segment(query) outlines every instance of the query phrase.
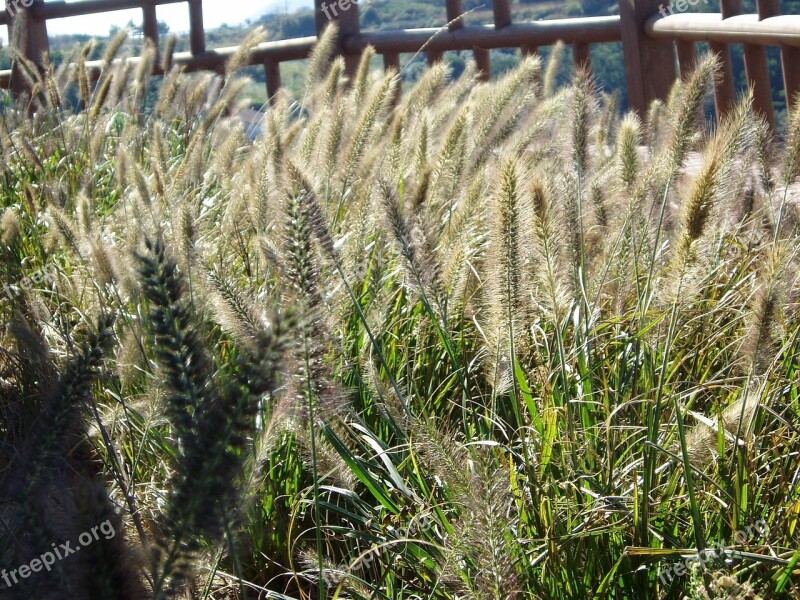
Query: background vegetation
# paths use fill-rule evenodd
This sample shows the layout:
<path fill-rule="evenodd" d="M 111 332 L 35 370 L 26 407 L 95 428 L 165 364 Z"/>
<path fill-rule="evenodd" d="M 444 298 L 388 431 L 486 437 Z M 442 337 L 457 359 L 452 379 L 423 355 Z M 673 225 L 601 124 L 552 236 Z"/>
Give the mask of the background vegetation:
<path fill-rule="evenodd" d="M 373 0 L 361 8 L 362 29 L 375 30 L 442 26 L 447 21 L 444 3 L 439 0 Z M 261 26 L 266 30 L 268 40 L 317 35 L 312 10 L 302 10 L 291 14 L 272 14 L 242 26 L 224 26 L 208 32 L 208 47 L 237 46 L 250 27 Z M 514 19 L 519 21 L 619 14 L 618 2 L 606 0 L 519 0 L 513 4 Z M 621 108 L 627 108 L 627 92 L 622 44 L 597 44 L 592 47 L 592 65 L 597 84 L 606 92 L 619 92 Z M 779 48 L 769 48 L 769 62 L 775 104 L 781 122 L 785 123 L 786 100 L 782 80 Z M 82 46 L 90 41 L 89 35 L 57 36 L 52 43 L 53 62 L 59 64 L 78 44 Z M 493 75 L 498 76 L 517 66 L 521 59 L 519 49 L 501 49 L 492 52 Z M 469 12 L 469 23 L 493 24 L 492 0 L 465 0 L 464 6 Z M 262 68 L 251 68 L 245 73 L 255 83 L 245 91 L 257 109 L 266 102 L 265 75 Z M 283 78 L 294 94 L 301 93 L 305 69 L 303 61 L 282 64 Z M 738 90 L 743 93 L 747 85 L 741 45 L 733 45 L 731 49 Z M 416 82 L 425 70 L 424 56 L 420 57 L 411 65 L 404 65 L 411 57 L 404 56 L 403 80 L 410 83 Z M 471 57 L 471 52 L 448 52 L 445 58 L 456 76 L 460 75 Z M 141 26 L 131 23 L 134 34 L 125 49 L 136 55 L 142 48 Z M 571 70 L 571 57 L 569 51 L 563 56 L 559 77 L 559 84 L 568 84 Z M 102 56 L 110 40 L 118 32 L 112 31 L 107 39 L 97 39 L 91 55 L 94 59 Z M 784 14 L 800 14 L 800 0 L 782 0 L 781 9 Z M 710 0 L 707 4 L 700 2 L 688 11 L 719 12 L 719 0 Z M 188 36 L 179 34 L 176 46 L 178 51 L 189 50 Z M 0 52 L 0 68 L 10 68 L 10 58 L 7 52 Z M 745 12 L 756 12 L 756 0 L 743 0 Z M 551 48 L 542 48 L 544 60 L 548 60 Z M 378 68 L 381 61 L 375 61 L 374 68 Z M 165 24 L 161 33 L 169 32 Z"/>

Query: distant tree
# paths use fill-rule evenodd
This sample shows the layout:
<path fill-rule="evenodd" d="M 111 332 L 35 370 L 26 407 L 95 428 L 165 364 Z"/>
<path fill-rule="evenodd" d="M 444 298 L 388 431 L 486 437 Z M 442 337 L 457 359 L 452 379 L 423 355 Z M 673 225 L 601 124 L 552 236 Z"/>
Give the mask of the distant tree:
<path fill-rule="evenodd" d="M 280 36 L 284 38 L 292 38 L 310 36 L 315 35 L 316 31 L 316 25 L 313 13 L 309 11 L 286 17 L 282 20 L 280 28 Z"/>
<path fill-rule="evenodd" d="M 447 53 L 445 56 L 446 63 L 450 66 L 453 79 L 458 79 L 464 71 L 466 66 L 466 61 L 461 52 L 456 53 Z"/>
<path fill-rule="evenodd" d="M 585 15 L 590 16 L 595 16 L 608 14 L 608 11 L 610 3 L 608 0 L 581 0 L 581 7 Z"/>
<path fill-rule="evenodd" d="M 363 26 L 368 27 L 373 27 L 377 28 L 381 25 L 382 21 L 380 13 L 371 4 L 366 6 L 361 13 L 361 22 Z"/>

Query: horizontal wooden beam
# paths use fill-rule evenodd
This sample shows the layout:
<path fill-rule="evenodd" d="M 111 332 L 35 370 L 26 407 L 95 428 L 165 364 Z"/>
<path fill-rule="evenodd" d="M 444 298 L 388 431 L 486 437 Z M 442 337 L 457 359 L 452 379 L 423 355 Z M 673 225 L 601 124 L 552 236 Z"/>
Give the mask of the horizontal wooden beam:
<path fill-rule="evenodd" d="M 315 36 L 307 37 L 288 40 L 265 42 L 255 47 L 244 62 L 245 65 L 255 65 L 272 64 L 286 61 L 307 59 L 317 40 Z M 215 71 L 222 68 L 238 51 L 239 47 L 225 47 L 206 52 L 199 55 L 193 55 L 189 52 L 180 52 L 173 55 L 172 64 L 182 66 L 186 72 L 193 72 L 206 70 Z M 103 61 L 88 61 L 86 65 L 87 71 L 93 76 L 97 76 L 103 65 Z M 10 80 L 10 70 L 0 71 L 0 87 L 7 87 Z M 141 57 L 123 59 L 135 67 L 141 62 Z M 162 74 L 161 68 L 156 67 L 155 74 Z"/>
<path fill-rule="evenodd" d="M 40 6 L 31 6 L 33 16 L 38 20 L 72 17 L 134 9 L 142 9 L 143 5 L 148 3 L 140 0 L 86 0 L 68 3 L 61 1 L 47 2 Z M 186 2 L 190 0 L 153 0 L 149 3 L 158 6 Z M 12 17 L 7 9 L 0 11 L 0 25 L 8 25 Z"/>
<path fill-rule="evenodd" d="M 469 50 L 476 46 L 487 49 L 520 47 L 524 45 L 539 46 L 553 44 L 560 40 L 566 43 L 582 42 L 587 43 L 616 42 L 622 39 L 619 16 L 553 20 L 512 24 L 497 30 L 494 25 L 466 26 L 453 31 L 443 31 L 433 28 L 397 30 L 369 32 L 347 36 L 344 41 L 345 50 L 349 52 L 361 52 L 370 44 L 379 52 L 417 52 L 424 46 L 427 51 Z"/>
<path fill-rule="evenodd" d="M 727 44 L 744 43 L 758 45 L 784 45 L 800 47 L 800 15 L 776 16 L 760 20 L 758 15 L 751 14 L 735 16 L 723 20 L 720 13 L 691 13 L 664 17 L 656 13 L 645 25 L 648 36 L 663 40 L 678 39 L 697 42 L 713 42 Z"/>
<path fill-rule="evenodd" d="M 47 19 L 62 18 L 141 8 L 145 4 L 151 4 L 157 6 L 187 2 L 188 0 L 86 0 L 67 3 L 62 0 L 54 2 L 49 1 L 34 11 L 34 16 L 39 19 Z"/>

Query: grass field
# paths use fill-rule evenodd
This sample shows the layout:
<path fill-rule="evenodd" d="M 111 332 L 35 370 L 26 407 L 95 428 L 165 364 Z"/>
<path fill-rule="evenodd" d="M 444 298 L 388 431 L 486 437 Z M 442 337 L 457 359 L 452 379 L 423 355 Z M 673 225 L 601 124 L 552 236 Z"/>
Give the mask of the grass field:
<path fill-rule="evenodd" d="M 263 136 L 251 141 L 235 117 L 243 88 L 235 57 L 224 76 L 169 73 L 153 96 L 146 62 L 136 71 L 114 61 L 114 43 L 96 85 L 79 66 L 32 79 L 39 110 L 7 103 L 2 112 L 0 355 L 0 598 L 273 598 L 499 599 L 800 598 L 800 398 L 797 305 L 800 219 L 794 183 L 800 172 L 800 110 L 794 110 L 786 134 L 774 137 L 745 99 L 715 128 L 697 120 L 718 64 L 710 58 L 643 117 L 619 114 L 614 96 L 599 93 L 590 75 L 576 72 L 570 87 L 556 87 L 560 47 L 545 66 L 532 57 L 497 82 L 477 83 L 473 65 L 454 82 L 443 64 L 433 67 L 396 101 L 396 76 L 362 67 L 348 83 L 331 26 L 308 62 L 302 96 L 281 95 L 264 117 Z M 79 112 L 64 110 L 62 100 L 73 89 L 82 100 Z"/>

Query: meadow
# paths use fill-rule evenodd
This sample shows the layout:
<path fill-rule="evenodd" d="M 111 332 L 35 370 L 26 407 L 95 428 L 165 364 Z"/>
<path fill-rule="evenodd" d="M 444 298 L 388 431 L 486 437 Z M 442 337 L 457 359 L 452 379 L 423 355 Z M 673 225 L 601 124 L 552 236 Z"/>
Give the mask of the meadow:
<path fill-rule="evenodd" d="M 223 74 L 188 75 L 173 67 L 157 83 L 151 79 L 152 49 L 138 67 L 116 59 L 124 36 L 109 44 L 99 81 L 91 81 L 80 53 L 72 68 L 28 69 L 33 99 L 4 105 L 0 117 L 0 271 L 0 569 L 0 597 L 9 599 L 322 598 L 384 599 L 800 598 L 800 340 L 797 320 L 800 224 L 795 181 L 800 174 L 800 107 L 790 114 L 787 130 L 776 136 L 752 110 L 748 95 L 719 125 L 705 122 L 702 108 L 719 66 L 711 56 L 646 115 L 620 114 L 617 96 L 604 92 L 583 70 L 559 88 L 560 45 L 545 64 L 533 56 L 493 83 L 479 83 L 472 63 L 457 80 L 439 63 L 400 95 L 396 73 L 370 70 L 371 50 L 349 79 L 330 26 L 307 63 L 305 90 L 298 98 L 283 92 L 264 114 L 261 135 L 252 140 L 236 116 L 248 82 L 235 73 L 260 33 L 252 33 Z"/>

